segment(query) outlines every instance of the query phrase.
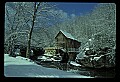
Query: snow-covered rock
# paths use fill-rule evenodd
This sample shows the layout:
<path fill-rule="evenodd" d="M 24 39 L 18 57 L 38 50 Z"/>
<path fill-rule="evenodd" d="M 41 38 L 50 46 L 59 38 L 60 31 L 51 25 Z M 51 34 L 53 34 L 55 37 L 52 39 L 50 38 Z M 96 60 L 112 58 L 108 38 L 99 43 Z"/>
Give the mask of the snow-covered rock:
<path fill-rule="evenodd" d="M 74 66 L 82 66 L 79 64 L 74 61 L 70 61 L 70 64 Z"/>

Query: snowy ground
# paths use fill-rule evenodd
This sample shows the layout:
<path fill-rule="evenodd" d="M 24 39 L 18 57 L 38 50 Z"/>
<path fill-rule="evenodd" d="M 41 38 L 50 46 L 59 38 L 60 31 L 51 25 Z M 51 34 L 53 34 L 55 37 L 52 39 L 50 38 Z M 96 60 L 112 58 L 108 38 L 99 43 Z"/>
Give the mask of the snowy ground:
<path fill-rule="evenodd" d="M 68 72 L 52 68 L 47 68 L 40 65 L 38 65 L 35 63 L 26 58 L 21 57 L 19 56 L 15 58 L 13 57 L 9 57 L 8 54 L 5 54 L 4 57 L 4 73 L 5 77 L 33 77 L 48 78 L 93 78 L 91 77 L 81 75 Z"/>

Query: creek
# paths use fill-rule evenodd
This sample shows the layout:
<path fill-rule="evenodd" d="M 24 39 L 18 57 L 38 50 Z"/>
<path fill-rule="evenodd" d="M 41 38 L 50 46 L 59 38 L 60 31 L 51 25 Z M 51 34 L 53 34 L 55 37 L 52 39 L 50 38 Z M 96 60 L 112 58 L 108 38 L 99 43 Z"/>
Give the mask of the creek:
<path fill-rule="evenodd" d="M 69 64 L 57 62 L 38 62 L 40 63 L 36 63 L 38 64 L 48 68 L 54 68 L 65 71 L 74 73 L 82 75 L 89 76 L 97 78 L 114 78 L 115 76 L 115 68 L 98 68 L 100 69 L 90 68 L 84 67 L 74 66 Z"/>

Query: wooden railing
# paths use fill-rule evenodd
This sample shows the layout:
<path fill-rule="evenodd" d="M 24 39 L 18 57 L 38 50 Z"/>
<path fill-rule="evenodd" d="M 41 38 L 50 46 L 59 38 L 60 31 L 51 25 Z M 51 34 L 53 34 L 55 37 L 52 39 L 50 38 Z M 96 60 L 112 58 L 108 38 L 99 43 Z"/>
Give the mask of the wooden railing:
<path fill-rule="evenodd" d="M 64 49 L 65 47 L 64 43 L 66 42 L 57 42 L 56 41 L 55 46 L 61 49 Z M 67 48 L 67 51 L 70 52 L 78 52 L 79 54 L 80 50 L 79 48 Z"/>

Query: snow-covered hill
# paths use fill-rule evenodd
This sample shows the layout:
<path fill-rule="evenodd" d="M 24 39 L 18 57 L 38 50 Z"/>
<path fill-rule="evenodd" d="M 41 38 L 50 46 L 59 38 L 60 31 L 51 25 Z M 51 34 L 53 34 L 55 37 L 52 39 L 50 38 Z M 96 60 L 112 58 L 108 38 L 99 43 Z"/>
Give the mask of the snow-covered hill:
<path fill-rule="evenodd" d="M 21 57 L 19 56 L 15 58 L 13 57 L 11 57 L 7 54 L 5 54 L 4 57 L 4 73 L 5 77 L 33 77 L 48 78 L 92 78 L 90 77 L 81 75 L 68 72 L 67 72 L 60 70 L 52 68 L 49 68 L 43 67 L 40 65 L 38 65 L 35 63 L 26 58 Z"/>

